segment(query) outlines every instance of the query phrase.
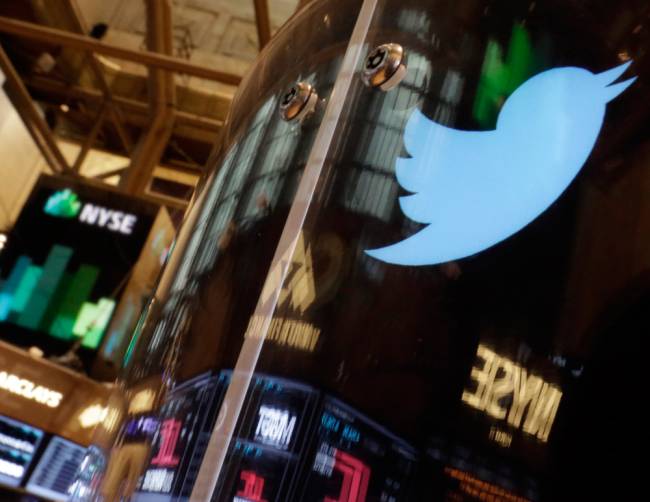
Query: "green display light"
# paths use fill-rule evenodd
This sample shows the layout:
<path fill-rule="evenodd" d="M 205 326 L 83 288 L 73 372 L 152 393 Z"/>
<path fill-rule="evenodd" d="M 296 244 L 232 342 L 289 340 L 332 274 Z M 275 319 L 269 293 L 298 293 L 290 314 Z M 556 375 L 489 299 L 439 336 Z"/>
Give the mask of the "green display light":
<path fill-rule="evenodd" d="M 64 189 L 56 192 L 49 197 L 44 208 L 44 212 L 52 216 L 63 218 L 73 218 L 77 216 L 81 209 L 82 205 L 76 193 L 69 189 Z"/>
<path fill-rule="evenodd" d="M 93 266 L 83 264 L 73 275 L 63 298 L 58 307 L 57 312 L 49 329 L 51 335 L 64 340 L 70 340 L 74 338 L 73 333 L 74 326 L 79 312 L 82 306 L 90 296 L 93 288 L 99 276 L 99 269 Z"/>
<path fill-rule="evenodd" d="M 96 304 L 88 301 L 100 274 L 99 268 L 88 264 L 81 264 L 75 272 L 66 272 L 73 254 L 72 248 L 54 244 L 42 266 L 34 265 L 30 257 L 20 256 L 7 278 L 0 286 L 0 322 L 7 321 L 29 329 L 43 331 L 56 338 L 66 341 L 82 338 L 82 346 L 94 349 L 98 347 L 106 330 L 115 308 L 115 300 L 102 297 Z"/>
<path fill-rule="evenodd" d="M 493 39 L 489 39 L 485 52 L 484 60 L 473 109 L 473 115 L 480 125 L 486 129 L 494 128 L 500 109 L 504 102 L 519 86 L 544 67 L 542 63 L 542 51 L 534 48 L 526 28 L 521 24 L 517 23 L 513 27 L 506 57 L 504 57 L 500 43 Z"/>
<path fill-rule="evenodd" d="M 42 268 L 40 267 L 31 265 L 27 268 L 20 281 L 15 291 L 11 305 L 11 313 L 22 313 L 37 286 L 42 274 Z"/>
<path fill-rule="evenodd" d="M 82 305 L 73 328 L 73 335 L 82 338 L 82 346 L 93 349 L 97 348 L 106 329 L 110 321 L 115 305 L 115 301 L 107 298 L 101 298 L 97 304 L 87 302 Z"/>

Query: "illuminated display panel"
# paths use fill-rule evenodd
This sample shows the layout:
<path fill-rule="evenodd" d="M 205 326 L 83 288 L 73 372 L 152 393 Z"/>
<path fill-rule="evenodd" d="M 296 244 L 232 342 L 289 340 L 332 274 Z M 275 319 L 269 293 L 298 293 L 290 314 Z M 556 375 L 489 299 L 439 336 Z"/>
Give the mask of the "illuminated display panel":
<path fill-rule="evenodd" d="M 106 457 L 104 451 L 96 446 L 90 445 L 87 450 L 82 461 L 76 477 L 70 489 L 70 492 L 80 496 L 85 500 L 89 498 L 94 486 L 96 486 L 106 466 Z"/>
<path fill-rule="evenodd" d="M 227 455 L 227 460 L 215 493 L 215 499 L 237 502 L 279 502 L 291 499 L 324 502 L 380 500 L 407 500 L 416 463 L 416 453 L 409 445 L 342 402 L 323 395 L 312 387 L 296 381 L 256 374 L 251 384 L 236 433 Z M 163 409 L 154 439 L 148 468 L 144 473 L 135 499 L 139 502 L 165 502 L 189 497 L 231 373 L 225 370 L 218 376 L 204 376 L 185 383 L 173 391 Z M 139 431 L 135 422 L 132 428 Z"/>
<path fill-rule="evenodd" d="M 417 460 L 415 450 L 409 445 L 342 402 L 332 398 L 326 397 L 318 415 L 317 414 L 311 453 L 304 465 L 307 472 L 305 482 L 298 500 L 318 502 L 364 502 L 374 500 L 383 500 L 396 502 L 409 500 L 412 478 L 414 474 Z"/>
<path fill-rule="evenodd" d="M 148 418 L 150 426 L 155 427 L 152 450 L 147 468 L 144 472 L 136 499 L 140 501 L 157 500 L 165 501 L 177 496 L 189 496 L 215 419 L 228 379 L 228 375 L 217 375 L 205 374 L 180 385 L 173 390 L 163 407 L 160 415 L 156 420 Z"/>
<path fill-rule="evenodd" d="M 228 455 L 228 469 L 221 477 L 218 489 L 218 500 L 225 500 L 235 502 L 266 502 L 286 500 L 298 467 L 298 457 L 271 447 L 266 447 L 253 443 L 236 439 L 230 449 Z"/>
<path fill-rule="evenodd" d="M 85 455 L 86 449 L 74 443 L 55 436 L 50 441 L 44 453 L 39 461 L 26 486 L 26 490 L 33 494 L 57 501 L 68 501 L 68 490 Z"/>
<path fill-rule="evenodd" d="M 93 352 L 99 347 L 132 267 L 137 261 L 158 210 L 155 205 L 81 183 L 42 175 L 25 205 L 10 235 L 7 246 L 0 257 L 0 324 L 4 339 L 21 346 L 40 345 L 46 352 L 58 352 L 80 339 L 83 348 Z"/>
<path fill-rule="evenodd" d="M 59 406 L 63 397 L 62 393 L 53 390 L 45 386 L 36 384 L 30 380 L 22 378 L 17 375 L 4 371 L 0 371 L 0 389 L 10 392 L 25 399 L 37 402 L 51 408 L 55 408 Z"/>
<path fill-rule="evenodd" d="M 486 482 L 466 472 L 449 467 L 445 467 L 444 471 L 447 476 L 457 484 L 454 490 L 448 491 L 448 496 L 456 495 L 462 499 L 465 496 L 469 496 L 476 500 L 492 500 L 502 502 L 531 502 L 531 501 L 499 486 L 491 483 Z"/>
<path fill-rule="evenodd" d="M 438 436 L 432 436 L 423 456 L 419 471 L 418 491 L 430 491 L 432 500 L 492 500 L 502 502 L 538 502 L 542 500 L 538 478 L 534 470 L 524 462 L 513 463 L 511 455 L 500 455 L 498 451 L 481 450 L 473 447 L 471 443 Z"/>
<path fill-rule="evenodd" d="M 223 471 L 216 493 L 216 499 L 237 502 L 269 502 L 290 500 L 290 493 L 295 489 L 300 461 L 303 457 L 319 394 L 316 390 L 311 387 L 295 381 L 261 375 L 255 375 L 244 405 L 244 412 L 237 429 L 237 436 L 231 445 L 227 459 L 227 468 Z"/>
<path fill-rule="evenodd" d="M 386 247 L 365 251 L 372 257 L 391 264 L 414 266 L 442 264 L 477 254 L 508 238 L 539 217 L 563 193 L 587 160 L 599 136 L 606 105 L 634 82 L 635 78 L 614 84 L 632 62 L 595 74 L 583 68 L 559 67 L 539 73 L 519 86 L 501 107 L 496 129 L 487 131 L 469 131 L 451 128 L 431 120 L 417 109 L 412 112 L 404 133 L 404 143 L 411 157 L 396 159 L 396 177 L 401 187 L 414 194 L 400 197 L 400 208 L 410 220 L 429 225 L 408 238 Z M 585 103 L 575 110 L 571 110 L 571 102 Z M 531 136 L 538 137 L 538 142 L 525 141 Z M 471 198 L 473 204 L 468 204 L 466 197 Z M 566 141 L 568 131 L 572 141 Z"/>
<path fill-rule="evenodd" d="M 14 487 L 20 486 L 33 460 L 44 434 L 43 431 L 6 417 L 0 416 L 0 483 Z"/>

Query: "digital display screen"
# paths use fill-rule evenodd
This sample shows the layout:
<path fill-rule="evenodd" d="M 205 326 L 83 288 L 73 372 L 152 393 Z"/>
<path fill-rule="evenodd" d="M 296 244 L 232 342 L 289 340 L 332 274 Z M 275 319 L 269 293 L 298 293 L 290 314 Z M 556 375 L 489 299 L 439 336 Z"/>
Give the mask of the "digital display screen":
<path fill-rule="evenodd" d="M 342 402 L 332 398 L 326 397 L 323 402 L 317 421 L 312 442 L 313 450 L 305 465 L 308 470 L 299 500 L 318 502 L 363 502 L 372 500 L 396 502 L 409 500 L 412 478 L 415 473 L 417 459 L 415 450 L 409 445 Z"/>
<path fill-rule="evenodd" d="M 230 448 L 224 470 L 217 489 L 217 499 L 239 502 L 287 501 L 297 479 L 300 460 L 320 393 L 311 387 L 295 381 L 255 374 L 252 380 L 236 435 Z"/>
<path fill-rule="evenodd" d="M 26 489 L 30 493 L 53 500 L 62 501 L 68 500 L 68 490 L 73 482 L 78 468 L 84 457 L 86 449 L 74 443 L 55 436 L 50 441 L 28 482 Z"/>
<path fill-rule="evenodd" d="M 213 499 L 237 502 L 282 502 L 288 500 L 323 502 L 407 501 L 409 496 L 417 459 L 412 447 L 342 402 L 322 394 L 312 387 L 296 381 L 256 374 L 252 380 L 232 442 Z M 136 500 L 140 502 L 164 502 L 189 498 L 231 375 L 227 370 L 216 377 L 204 377 L 193 380 L 175 389 L 165 405 L 154 440 L 149 467 L 144 473 Z"/>
<path fill-rule="evenodd" d="M 287 495 L 298 468 L 298 457 L 279 450 L 275 448 L 262 446 L 247 441 L 235 440 L 234 444 L 230 449 L 227 461 L 229 466 L 221 481 L 219 493 L 222 500 L 237 502 L 262 502 L 287 500 Z"/>
<path fill-rule="evenodd" d="M 502 486 L 485 481 L 470 473 L 450 467 L 445 467 L 444 472 L 449 480 L 450 487 L 446 494 L 446 498 L 455 500 L 462 499 L 467 496 L 480 500 L 502 500 L 506 502 L 531 502 L 537 500 L 537 498 L 530 499 L 516 494 L 509 490 L 503 488 Z"/>
<path fill-rule="evenodd" d="M 48 176 L 41 176 L 9 235 L 7 245 L 0 257 L 0 324 L 4 338 L 17 345 L 25 346 L 37 344 L 47 351 L 58 351 L 80 339 L 83 348 L 94 351 L 101 343 L 123 288 L 147 238 L 158 209 L 155 205 L 80 182 Z"/>
<path fill-rule="evenodd" d="M 214 419 L 227 383 L 227 376 L 206 374 L 186 382 L 173 389 L 162 408 L 160 416 L 156 423 L 156 430 L 153 436 L 152 450 L 148 467 L 145 471 L 140 483 L 140 491 L 137 500 L 171 500 L 172 496 L 189 496 L 205 450 Z"/>
<path fill-rule="evenodd" d="M 124 427 L 124 434 L 125 442 L 132 443 L 142 442 L 153 436 L 157 432 L 159 421 L 157 417 L 144 414 L 140 414 L 128 420 Z"/>
<path fill-rule="evenodd" d="M 523 462 L 515 464 L 505 457 L 477 449 L 464 442 L 458 443 L 446 437 L 432 436 L 421 466 L 420 482 L 432 485 L 431 498 L 438 500 L 495 500 L 507 502 L 537 502 L 541 499 L 538 479 Z"/>
<path fill-rule="evenodd" d="M 38 448 L 44 434 L 41 430 L 32 427 L 26 424 L 13 420 L 6 417 L 0 416 L 0 483 L 15 487 L 21 484 Z"/>

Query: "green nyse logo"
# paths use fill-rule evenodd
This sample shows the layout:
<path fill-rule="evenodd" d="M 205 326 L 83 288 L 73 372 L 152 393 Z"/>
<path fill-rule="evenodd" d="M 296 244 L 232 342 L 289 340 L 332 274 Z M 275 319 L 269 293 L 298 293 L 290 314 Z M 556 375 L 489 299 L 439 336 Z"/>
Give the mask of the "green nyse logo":
<path fill-rule="evenodd" d="M 82 205 L 75 193 L 69 189 L 64 189 L 56 192 L 50 196 L 45 205 L 44 212 L 52 216 L 64 218 L 75 218 L 79 213 Z"/>

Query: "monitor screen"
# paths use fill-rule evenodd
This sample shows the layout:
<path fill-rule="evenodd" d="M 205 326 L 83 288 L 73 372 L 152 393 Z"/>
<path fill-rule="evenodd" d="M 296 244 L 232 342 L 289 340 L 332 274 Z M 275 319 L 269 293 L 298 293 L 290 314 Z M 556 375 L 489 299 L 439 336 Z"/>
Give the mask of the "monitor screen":
<path fill-rule="evenodd" d="M 149 464 L 141 480 L 139 493 L 136 500 L 170 500 L 174 496 L 182 494 L 186 485 L 192 486 L 202 458 L 212 425 L 211 412 L 218 408 L 226 383 L 221 375 L 205 374 L 179 385 L 171 391 L 164 405 L 160 416 L 156 424 Z"/>
<path fill-rule="evenodd" d="M 313 502 L 328 500 L 342 502 L 362 502 L 373 500 L 383 500 L 397 502 L 409 500 L 412 479 L 415 472 L 417 459 L 415 450 L 405 442 L 339 400 L 326 397 L 316 418 L 317 422 L 312 440 L 312 448 L 310 456 L 305 464 L 307 471 L 299 500 Z"/>
<path fill-rule="evenodd" d="M 123 289 L 146 241 L 158 209 L 156 205 L 77 181 L 42 175 L 33 190 L 8 237 L 7 244 L 0 257 L 0 333 L 4 339 L 21 346 L 40 345 L 46 352 L 59 352 L 78 339 L 86 350 L 93 351 L 99 347 Z"/>
<path fill-rule="evenodd" d="M 215 499 L 237 502 L 279 502 L 288 500 L 356 502 L 378 500 L 407 501 L 417 461 L 415 450 L 407 443 L 344 403 L 321 393 L 315 388 L 298 381 L 255 373 L 252 379 L 235 434 L 228 451 L 226 461 L 215 491 Z M 231 375 L 231 371 L 223 371 L 215 378 L 216 388 L 206 395 L 211 379 L 196 379 L 176 388 L 166 403 L 154 439 L 149 467 L 143 476 L 136 502 L 164 502 L 189 499 L 192 488 Z"/>
<path fill-rule="evenodd" d="M 59 437 L 53 436 L 31 476 L 26 486 L 26 490 L 30 493 L 57 501 L 64 501 L 68 499 L 68 489 L 74 480 L 78 468 L 87 449 Z"/>
<path fill-rule="evenodd" d="M 22 482 L 32 461 L 44 434 L 42 430 L 37 429 L 21 422 L 0 415 L 0 483 L 14 487 L 19 486 Z"/>
<path fill-rule="evenodd" d="M 310 428 L 320 393 L 316 389 L 297 381 L 257 374 L 252 379 L 244 407 L 244 411 L 237 427 L 236 437 L 231 444 L 228 454 L 227 469 L 223 471 L 217 490 L 219 499 L 241 502 L 281 501 L 288 500 L 298 478 L 299 461 L 304 451 Z"/>

